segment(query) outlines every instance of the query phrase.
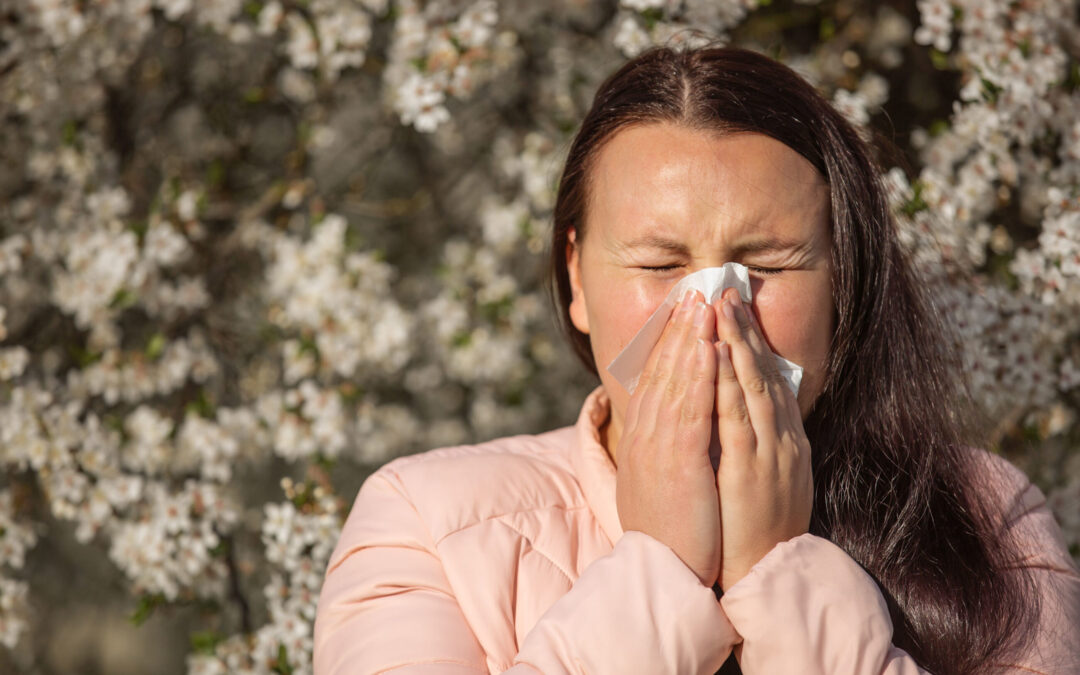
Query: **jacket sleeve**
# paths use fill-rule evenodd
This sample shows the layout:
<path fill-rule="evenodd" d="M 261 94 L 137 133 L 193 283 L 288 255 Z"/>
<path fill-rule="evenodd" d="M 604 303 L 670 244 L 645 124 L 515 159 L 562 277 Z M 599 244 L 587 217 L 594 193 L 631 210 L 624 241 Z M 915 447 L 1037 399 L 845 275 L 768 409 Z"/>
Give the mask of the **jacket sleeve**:
<path fill-rule="evenodd" d="M 470 628 L 444 572 L 434 539 L 392 472 L 379 471 L 363 484 L 337 547 L 330 560 L 318 604 L 314 638 L 314 671 L 316 675 L 372 675 L 389 671 L 430 675 L 460 675 L 490 672 L 486 654 Z M 516 675 L 568 673 L 647 672 L 713 673 L 723 664 L 737 638 L 712 590 L 704 586 L 669 547 L 641 532 L 626 532 L 610 553 L 589 565 L 567 593 L 550 607 L 524 639 L 507 672 Z"/>
<path fill-rule="evenodd" d="M 805 534 L 778 545 L 722 597 L 721 604 L 743 641 L 740 666 L 745 674 L 791 672 L 845 675 L 877 674 L 900 675 L 924 673 L 911 656 L 891 644 L 893 626 L 883 596 L 873 579 L 844 551 L 826 539 Z M 994 497 L 1007 496 L 1000 514 L 1002 527 L 1014 537 L 1017 552 L 1014 570 L 1029 572 L 1038 590 L 1041 612 L 1034 642 L 1014 663 L 998 664 L 1006 673 L 1080 673 L 1080 577 L 1070 558 L 1059 529 L 1041 492 L 1017 469 L 1003 459 L 986 454 L 991 467 L 986 487 Z"/>

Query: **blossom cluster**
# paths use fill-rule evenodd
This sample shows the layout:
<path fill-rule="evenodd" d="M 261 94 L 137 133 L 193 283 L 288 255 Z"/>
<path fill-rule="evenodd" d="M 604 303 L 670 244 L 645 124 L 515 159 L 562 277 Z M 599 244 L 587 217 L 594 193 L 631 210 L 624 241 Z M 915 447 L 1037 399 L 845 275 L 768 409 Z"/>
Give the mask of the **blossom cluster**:
<path fill-rule="evenodd" d="M 271 569 L 270 578 L 263 590 L 270 620 L 251 635 L 235 635 L 219 641 L 209 653 L 189 655 L 188 672 L 192 675 L 224 675 L 232 673 L 267 673 L 283 668 L 297 675 L 312 673 L 313 625 L 322 579 L 340 529 L 340 503 L 315 481 L 304 482 L 299 488 L 286 478 L 282 484 L 291 500 L 267 505 L 260 535 L 265 547 L 266 562 Z"/>
<path fill-rule="evenodd" d="M 931 125 L 909 130 L 916 171 L 882 165 L 903 241 L 952 327 L 977 401 L 1001 423 L 994 436 L 1006 450 L 1012 437 L 1036 442 L 1019 458 L 1043 487 L 1076 556 L 1080 556 L 1080 338 L 1080 70 L 1067 31 L 1078 19 L 1064 0 L 998 4 L 971 0 L 920 0 L 913 15 L 885 5 L 799 1 L 793 10 L 754 0 L 613 0 L 604 3 L 471 0 L 115 0 L 14 0 L 0 19 L 0 162 L 11 169 L 0 176 L 0 643 L 17 668 L 41 669 L 45 626 L 34 604 L 38 542 L 67 537 L 116 568 L 138 620 L 186 617 L 202 626 L 184 663 L 190 673 L 309 672 L 317 591 L 351 497 L 366 473 L 397 455 L 571 423 L 589 387 L 560 338 L 547 301 L 545 267 L 558 168 L 597 85 L 618 63 L 652 45 L 737 44 L 777 55 L 816 86 L 869 141 L 892 100 L 912 96 L 906 72 L 928 68 L 960 78 Z M 774 48 L 793 23 L 816 36 L 807 48 Z"/>

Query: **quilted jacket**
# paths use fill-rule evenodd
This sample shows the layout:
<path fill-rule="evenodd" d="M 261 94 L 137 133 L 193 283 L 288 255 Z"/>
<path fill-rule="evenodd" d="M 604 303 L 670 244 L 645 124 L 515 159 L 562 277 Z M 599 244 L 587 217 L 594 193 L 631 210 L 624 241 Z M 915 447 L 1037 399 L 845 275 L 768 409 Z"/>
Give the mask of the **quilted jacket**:
<path fill-rule="evenodd" d="M 601 386 L 587 397 L 576 424 L 537 435 L 507 437 L 476 445 L 444 448 L 392 460 L 364 481 L 329 563 L 318 605 L 314 639 L 315 675 L 398 673 L 420 675 L 604 673 L 715 673 L 741 641 L 741 669 L 747 674 L 905 674 L 923 672 L 909 655 L 891 644 L 892 624 L 881 591 L 863 569 L 838 546 L 808 533 L 778 545 L 719 599 L 668 547 L 642 532 L 622 530 L 616 509 L 614 465 L 599 441 L 599 427 L 609 413 L 609 402 Z M 1041 492 L 1007 461 L 979 450 L 1005 526 L 1018 533 L 1023 544 L 1015 565 L 1032 569 L 1041 591 L 1043 610 L 1036 644 L 1006 672 L 1080 673 L 1080 577 Z"/>

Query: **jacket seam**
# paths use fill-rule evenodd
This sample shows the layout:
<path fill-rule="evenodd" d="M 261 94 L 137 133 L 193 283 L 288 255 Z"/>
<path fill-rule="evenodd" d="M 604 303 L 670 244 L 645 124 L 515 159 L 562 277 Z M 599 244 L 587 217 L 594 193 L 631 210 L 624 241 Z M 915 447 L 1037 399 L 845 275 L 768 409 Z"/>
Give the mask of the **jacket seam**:
<path fill-rule="evenodd" d="M 569 512 L 589 508 L 587 504 L 582 504 L 573 506 L 569 506 L 561 504 L 550 504 L 524 508 L 511 511 L 507 511 L 483 517 L 456 528 L 440 536 L 435 542 L 436 547 L 440 544 L 447 538 L 453 535 L 468 529 L 492 520 L 497 520 L 509 516 L 542 510 L 559 509 Z M 525 535 L 519 532 L 524 537 Z"/>
<path fill-rule="evenodd" d="M 564 575 L 571 584 L 573 584 L 573 579 L 562 566 L 558 563 L 549 555 L 538 547 L 533 539 L 524 533 L 519 529 L 510 523 L 500 518 L 496 521 L 512 530 L 529 543 L 532 550 L 546 559 L 559 571 Z"/>
<path fill-rule="evenodd" d="M 399 474 L 391 470 L 385 472 L 392 475 L 401 486 L 400 487 L 385 477 L 383 479 L 409 506 L 422 526 L 429 539 L 433 544 L 429 552 L 435 555 L 438 559 L 442 568 L 442 560 L 437 551 L 437 543 L 428 525 L 404 489 L 403 482 Z"/>
<path fill-rule="evenodd" d="M 495 520 L 507 527 L 529 542 L 533 550 L 546 559 L 573 584 L 573 579 L 562 566 L 555 562 L 549 555 L 538 548 L 532 539 L 502 519 L 506 516 L 535 511 L 541 509 L 557 508 L 567 511 L 585 509 L 589 508 L 587 503 L 571 507 L 559 504 L 521 509 L 485 518 L 471 523 L 446 534 L 436 540 L 428 525 L 404 489 L 404 482 L 399 474 L 391 469 L 385 471 L 393 476 L 399 485 L 383 476 L 383 480 L 400 495 L 414 513 L 433 545 L 432 550 L 428 552 L 434 555 L 446 580 L 451 589 L 453 598 L 457 603 L 457 597 L 446 571 L 441 555 L 438 551 L 439 544 L 451 535 L 487 521 Z M 467 616 L 463 614 L 465 622 L 479 647 L 484 651 L 482 646 Z"/>
<path fill-rule="evenodd" d="M 475 643 L 480 652 L 486 655 L 486 651 L 480 641 L 472 624 L 461 605 L 456 592 L 446 570 L 445 565 L 430 528 L 406 492 L 400 475 L 392 470 L 387 470 L 399 483 L 400 487 L 385 477 L 382 478 L 391 488 L 400 495 L 414 513 L 433 546 L 429 552 L 438 562 L 442 574 L 450 591 L 450 595 L 461 612 L 464 623 L 473 637 Z M 475 667 L 467 662 L 436 660 L 435 662 L 451 662 L 470 667 Z M 404 664 L 393 668 L 402 667 L 409 664 Z"/>

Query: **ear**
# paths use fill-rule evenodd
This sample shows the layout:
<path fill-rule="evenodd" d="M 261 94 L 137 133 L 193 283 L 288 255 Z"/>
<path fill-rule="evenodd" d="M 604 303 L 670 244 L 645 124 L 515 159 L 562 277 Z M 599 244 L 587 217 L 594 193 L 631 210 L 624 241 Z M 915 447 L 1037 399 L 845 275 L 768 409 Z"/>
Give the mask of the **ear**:
<path fill-rule="evenodd" d="M 569 308 L 569 315 L 575 328 L 585 334 L 589 334 L 589 327 L 587 307 L 581 281 L 581 271 L 580 267 L 581 255 L 581 246 L 577 244 L 576 228 L 571 227 L 568 232 L 568 241 L 565 252 L 572 297 Z"/>

